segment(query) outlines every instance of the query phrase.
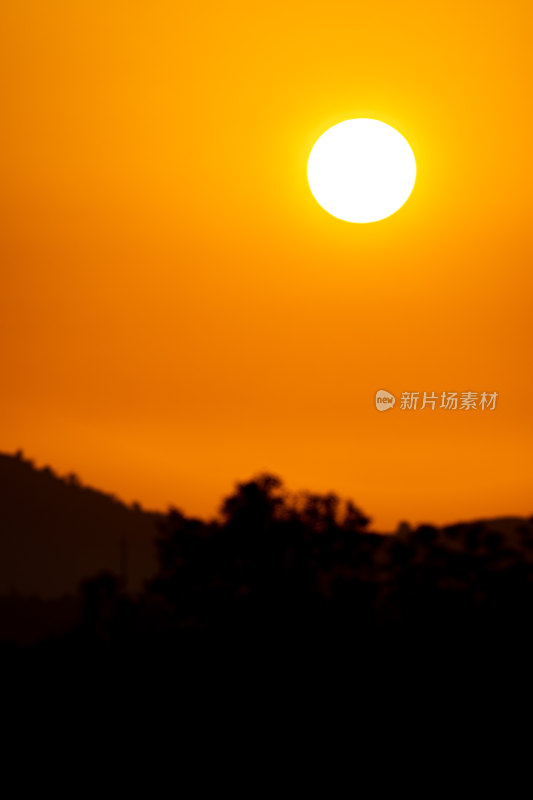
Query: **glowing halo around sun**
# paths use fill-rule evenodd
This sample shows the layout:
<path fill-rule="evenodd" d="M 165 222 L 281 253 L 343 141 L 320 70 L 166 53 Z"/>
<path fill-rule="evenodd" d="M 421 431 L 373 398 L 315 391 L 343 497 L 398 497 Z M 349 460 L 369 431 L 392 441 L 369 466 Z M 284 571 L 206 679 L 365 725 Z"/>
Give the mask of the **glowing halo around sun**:
<path fill-rule="evenodd" d="M 392 126 L 377 120 L 365 118 L 358 118 L 343 121 L 326 130 L 318 139 L 312 149 L 307 163 L 307 173 L 310 190 L 317 201 L 329 214 L 348 222 L 365 223 L 378 221 L 392 215 L 406 202 L 414 186 L 416 175 L 416 161 L 410 146 L 404 137 Z"/>

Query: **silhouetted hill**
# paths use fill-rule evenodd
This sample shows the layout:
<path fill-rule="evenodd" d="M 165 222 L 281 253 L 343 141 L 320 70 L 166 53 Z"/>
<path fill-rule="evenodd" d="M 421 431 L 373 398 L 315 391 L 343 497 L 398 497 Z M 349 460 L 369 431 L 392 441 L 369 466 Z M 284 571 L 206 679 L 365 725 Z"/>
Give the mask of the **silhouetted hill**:
<path fill-rule="evenodd" d="M 149 513 L 121 503 L 114 497 L 80 485 L 75 475 L 59 478 L 49 468 L 39 469 L 20 455 L 0 455 L 0 642 L 7 647 L 40 643 L 51 652 L 110 653 L 175 655 L 178 661 L 195 653 L 208 663 L 212 652 L 237 653 L 249 647 L 284 656 L 290 650 L 344 654 L 360 661 L 372 653 L 385 660 L 401 648 L 420 653 L 432 648 L 458 653 L 471 646 L 507 651 L 528 645 L 533 615 L 533 521 L 519 518 L 486 519 L 443 526 L 401 524 L 394 535 L 381 535 L 370 530 L 370 519 L 355 504 L 332 493 L 289 492 L 277 476 L 266 474 L 236 485 L 234 492 L 223 500 L 216 518 L 207 521 L 190 517 L 173 508 L 166 514 Z"/>
<path fill-rule="evenodd" d="M 112 496 L 80 484 L 75 475 L 60 478 L 48 467 L 38 469 L 19 452 L 14 455 L 0 454 L 0 595 L 16 593 L 51 598 L 67 594 L 77 594 L 80 581 L 104 570 L 111 571 L 125 579 L 125 589 L 136 592 L 142 588 L 143 582 L 153 574 L 156 564 L 154 544 L 158 514 L 144 511 L 138 506 L 129 507 Z"/>

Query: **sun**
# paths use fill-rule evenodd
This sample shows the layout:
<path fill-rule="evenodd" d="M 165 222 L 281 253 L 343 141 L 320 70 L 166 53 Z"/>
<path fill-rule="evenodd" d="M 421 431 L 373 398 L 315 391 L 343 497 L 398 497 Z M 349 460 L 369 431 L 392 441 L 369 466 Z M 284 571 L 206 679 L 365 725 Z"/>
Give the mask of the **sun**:
<path fill-rule="evenodd" d="M 384 219 L 396 212 L 407 200 L 412 191 L 416 176 L 416 161 L 410 146 L 404 137 L 392 126 L 374 119 L 358 118 L 343 121 L 326 130 L 318 139 L 312 149 L 307 163 L 307 173 L 310 189 L 317 202 L 330 214 L 345 221 L 359 223 L 369 223 Z"/>

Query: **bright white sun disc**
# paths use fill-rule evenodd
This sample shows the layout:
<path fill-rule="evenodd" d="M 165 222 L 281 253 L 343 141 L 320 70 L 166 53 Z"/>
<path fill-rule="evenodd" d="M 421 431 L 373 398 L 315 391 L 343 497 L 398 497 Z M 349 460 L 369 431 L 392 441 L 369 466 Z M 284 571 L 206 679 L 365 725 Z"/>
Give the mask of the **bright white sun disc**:
<path fill-rule="evenodd" d="M 375 119 L 358 118 L 344 121 L 335 125 L 323 133 L 312 148 L 308 161 L 307 172 L 310 189 L 317 202 L 328 212 L 336 217 L 350 222 L 365 223 L 381 220 L 396 212 L 407 200 L 414 186 L 416 175 L 416 164 L 414 154 L 405 138 L 391 126 Z"/>

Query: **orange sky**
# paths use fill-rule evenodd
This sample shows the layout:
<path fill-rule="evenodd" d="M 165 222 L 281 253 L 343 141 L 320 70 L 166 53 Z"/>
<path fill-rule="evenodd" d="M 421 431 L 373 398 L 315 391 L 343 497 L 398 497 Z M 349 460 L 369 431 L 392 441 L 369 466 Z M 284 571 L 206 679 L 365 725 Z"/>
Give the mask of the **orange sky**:
<path fill-rule="evenodd" d="M 22 449 L 39 464 L 78 473 L 83 481 L 156 509 L 175 504 L 190 513 L 210 515 L 235 483 L 265 469 L 280 475 L 291 489 L 332 490 L 353 498 L 379 527 L 392 529 L 400 519 L 441 522 L 490 515 L 533 513 L 533 411 L 531 371 L 532 220 L 532 8 L 530 2 L 449 2 L 439 7 L 426 2 L 239 2 L 184 4 L 169 1 L 57 0 L 1 3 L 0 247 L 2 264 L 0 450 Z M 363 115 L 394 125 L 409 141 L 417 159 L 417 182 L 408 203 L 393 217 L 366 226 L 339 221 L 322 210 L 307 188 L 306 162 L 313 143 L 331 124 Z M 497 391 L 500 395 L 495 412 L 374 410 L 374 392 L 382 387 L 391 391 Z"/>

